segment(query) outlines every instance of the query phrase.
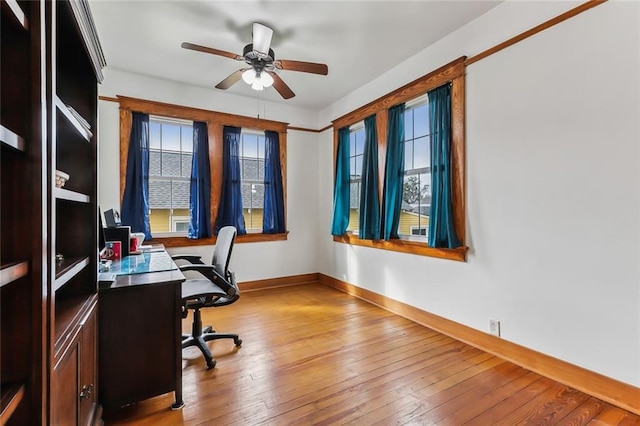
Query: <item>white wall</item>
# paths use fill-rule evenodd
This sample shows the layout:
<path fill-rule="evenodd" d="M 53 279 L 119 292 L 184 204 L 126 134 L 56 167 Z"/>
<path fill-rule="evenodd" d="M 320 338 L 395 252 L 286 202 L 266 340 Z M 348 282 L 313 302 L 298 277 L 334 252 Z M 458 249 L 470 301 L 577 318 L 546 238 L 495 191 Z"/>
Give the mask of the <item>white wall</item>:
<path fill-rule="evenodd" d="M 490 317 L 501 320 L 503 338 L 640 387 L 640 188 L 639 169 L 640 65 L 639 2 L 608 2 L 474 64 L 467 68 L 467 104 L 466 171 L 469 256 L 464 263 L 334 243 L 330 236 L 332 185 L 332 132 L 321 134 L 320 170 L 320 224 L 324 230 L 319 271 L 485 332 Z M 323 112 L 325 122 L 374 99 L 461 55 L 471 56 L 574 6 L 563 2 L 506 2 Z"/>
<path fill-rule="evenodd" d="M 318 216 L 318 187 L 317 170 L 320 164 L 309 160 L 317 158 L 318 147 L 317 134 L 308 132 L 289 131 L 287 137 L 287 224 L 289 232 L 288 240 L 236 245 L 231 265 L 239 281 L 246 281 L 280 277 L 317 272 L 318 228 L 314 226 Z M 99 87 L 101 96 L 121 95 L 255 117 L 250 111 L 257 111 L 257 100 L 221 93 L 217 91 L 187 86 L 164 80 L 118 71 L 105 71 L 105 82 Z M 119 207 L 119 108 L 117 102 L 99 101 L 99 202 L 103 210 Z M 316 128 L 317 114 L 282 104 L 267 104 L 261 108 L 261 118 L 291 123 L 293 126 Z M 170 253 L 185 252 L 203 255 L 207 259 L 211 258 L 213 245 L 187 248 L 169 249 Z"/>
<path fill-rule="evenodd" d="M 640 159 L 638 154 L 640 103 L 639 27 L 640 3 L 610 1 L 475 64 L 467 68 L 467 240 L 471 250 L 465 263 L 333 243 L 329 234 L 332 209 L 332 131 L 317 134 L 291 131 L 288 136 L 288 223 L 290 232 L 288 241 L 237 245 L 232 265 L 242 282 L 318 271 L 480 330 L 488 330 L 488 317 L 501 319 L 503 338 L 640 387 Z M 315 129 L 462 55 L 472 56 L 579 4 L 575 2 L 512 2 L 505 3 L 317 114 L 277 104 L 267 106 L 267 118 Z M 100 95 L 124 95 L 253 116 L 256 101 L 118 71 L 108 71 Z M 100 203 L 106 209 L 118 204 L 118 110 L 114 103 L 100 101 Z M 187 250 L 211 257 L 211 247 L 193 247 Z"/>

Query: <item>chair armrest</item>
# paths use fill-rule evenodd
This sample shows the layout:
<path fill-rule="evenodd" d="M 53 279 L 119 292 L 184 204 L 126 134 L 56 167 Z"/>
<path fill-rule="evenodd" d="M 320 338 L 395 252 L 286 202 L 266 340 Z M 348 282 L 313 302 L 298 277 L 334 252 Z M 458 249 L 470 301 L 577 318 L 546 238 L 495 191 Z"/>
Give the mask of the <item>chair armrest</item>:
<path fill-rule="evenodd" d="M 234 296 L 237 292 L 237 288 L 234 284 L 230 282 L 216 270 L 214 266 L 210 265 L 193 264 L 191 265 L 186 265 L 178 267 L 182 271 L 194 271 L 198 272 L 218 286 L 230 296 Z"/>
<path fill-rule="evenodd" d="M 192 264 L 197 264 L 202 265 L 205 263 L 201 260 L 201 256 L 196 255 L 184 254 L 180 254 L 176 255 L 172 255 L 171 257 L 174 261 L 177 260 L 185 260 Z"/>

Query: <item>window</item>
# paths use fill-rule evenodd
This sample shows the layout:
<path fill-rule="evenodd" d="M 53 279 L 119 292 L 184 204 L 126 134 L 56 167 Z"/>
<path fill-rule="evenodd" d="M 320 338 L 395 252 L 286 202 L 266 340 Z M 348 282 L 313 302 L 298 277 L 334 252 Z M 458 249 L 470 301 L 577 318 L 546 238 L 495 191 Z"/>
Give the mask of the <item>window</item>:
<path fill-rule="evenodd" d="M 350 197 L 349 201 L 350 209 L 348 230 L 358 234 L 359 220 L 360 190 L 361 185 L 363 158 L 365 139 L 365 135 L 364 122 L 360 122 L 350 127 L 350 160 L 349 164 L 350 168 Z"/>
<path fill-rule="evenodd" d="M 377 117 L 378 150 L 380 159 L 378 179 L 381 193 L 384 180 L 384 162 L 387 145 L 388 119 L 388 108 L 405 103 L 405 121 L 403 195 L 399 228 L 400 239 L 382 240 L 360 240 L 357 233 L 350 232 L 333 237 L 336 242 L 461 261 L 466 260 L 464 193 L 464 143 L 465 57 L 461 57 L 424 76 L 417 79 L 333 121 L 335 143 L 337 143 L 339 129 L 348 128 L 352 129 L 361 121 L 375 113 Z M 427 93 L 446 84 L 450 84 L 451 115 L 450 132 L 450 153 L 449 166 L 451 207 L 455 232 L 462 245 L 455 248 L 431 248 L 426 243 L 428 231 L 431 202 L 430 140 Z M 351 220 L 348 229 L 353 229 Z"/>
<path fill-rule="evenodd" d="M 207 124 L 211 178 L 210 206 L 212 227 L 216 223 L 223 185 L 223 126 L 231 126 L 246 129 L 240 153 L 241 158 L 243 201 L 247 228 L 251 228 L 249 233 L 236 237 L 237 243 L 287 240 L 287 233 L 262 234 L 262 214 L 264 191 L 264 131 L 270 131 L 278 133 L 279 159 L 286 159 L 286 148 L 287 124 L 279 122 L 133 98 L 118 96 L 120 107 L 120 176 L 126 176 L 128 150 L 133 110 L 150 116 L 150 200 L 151 207 L 150 224 L 154 242 L 163 244 L 167 247 L 176 247 L 215 244 L 216 238 L 187 239 L 186 233 L 189 223 L 189 193 L 193 136 L 193 122 L 203 122 Z M 283 188 L 286 188 L 286 162 L 281 161 L 280 170 Z M 120 196 L 122 200 L 126 179 L 120 180 Z M 284 207 L 287 206 L 285 189 Z"/>
<path fill-rule="evenodd" d="M 404 237 L 425 236 L 419 241 L 426 241 L 426 232 L 415 233 L 413 229 L 428 229 L 429 212 L 431 203 L 430 149 L 429 120 L 428 101 L 427 96 L 424 95 L 407 103 L 404 115 L 404 138 L 404 172 L 402 206 L 398 231 L 399 235 Z"/>
<path fill-rule="evenodd" d="M 259 132 L 243 129 L 241 133 L 240 147 L 239 151 L 240 157 L 241 188 L 242 190 L 242 202 L 245 225 L 247 232 L 261 232 L 263 223 L 264 195 L 264 175 L 265 137 L 263 132 Z"/>
<path fill-rule="evenodd" d="M 150 225 L 152 234 L 160 236 L 169 233 L 178 233 L 186 235 L 189 224 L 189 212 L 190 182 L 193 148 L 193 127 L 191 122 L 180 121 L 164 117 L 149 117 L 149 191 Z M 184 223 L 186 216 L 186 227 L 177 223 Z"/>

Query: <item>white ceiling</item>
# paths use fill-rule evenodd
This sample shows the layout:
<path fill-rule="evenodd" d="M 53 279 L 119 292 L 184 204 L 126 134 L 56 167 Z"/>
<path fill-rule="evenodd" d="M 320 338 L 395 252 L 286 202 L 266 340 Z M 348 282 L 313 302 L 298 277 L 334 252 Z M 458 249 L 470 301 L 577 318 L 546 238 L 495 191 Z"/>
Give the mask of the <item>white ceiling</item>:
<path fill-rule="evenodd" d="M 401 1 L 275 1 L 269 0 L 247 1 L 148 1 L 90 0 L 90 5 L 109 69 L 117 69 L 157 77 L 210 89 L 234 71 L 243 67 L 244 63 L 209 54 L 182 49 L 180 45 L 185 41 L 240 54 L 244 46 L 251 42 L 251 27 L 253 22 L 260 22 L 274 29 L 272 45 L 276 58 L 328 64 L 329 74 L 325 76 L 289 71 L 277 71 L 297 96 L 285 102 L 272 87 L 260 93 L 261 99 L 314 109 L 324 108 L 492 8 L 502 1 L 465 0 L 429 1 L 425 0 Z M 255 99 L 257 93 L 241 80 L 226 92 Z"/>

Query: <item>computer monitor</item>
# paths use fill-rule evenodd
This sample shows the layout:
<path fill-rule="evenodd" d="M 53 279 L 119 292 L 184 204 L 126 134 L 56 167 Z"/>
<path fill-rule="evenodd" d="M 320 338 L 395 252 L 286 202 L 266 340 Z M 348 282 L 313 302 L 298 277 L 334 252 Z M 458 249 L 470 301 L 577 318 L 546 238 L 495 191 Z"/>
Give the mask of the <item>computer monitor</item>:
<path fill-rule="evenodd" d="M 99 252 L 101 256 L 106 246 L 106 241 L 104 228 L 102 218 L 102 213 L 100 207 L 98 210 L 98 217 L 99 221 L 98 226 L 98 231 L 99 241 L 98 239 L 99 247 Z"/>

